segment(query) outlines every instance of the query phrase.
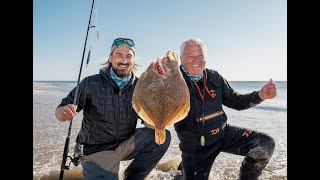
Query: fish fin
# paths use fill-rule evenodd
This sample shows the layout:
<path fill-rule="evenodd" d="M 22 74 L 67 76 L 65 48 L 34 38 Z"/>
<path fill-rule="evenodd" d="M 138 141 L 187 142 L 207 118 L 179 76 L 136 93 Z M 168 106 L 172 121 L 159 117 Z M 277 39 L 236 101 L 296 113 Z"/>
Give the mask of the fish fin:
<path fill-rule="evenodd" d="M 163 144 L 165 141 L 166 137 L 166 133 L 164 128 L 162 129 L 156 127 L 155 130 L 155 142 L 159 145 Z"/>

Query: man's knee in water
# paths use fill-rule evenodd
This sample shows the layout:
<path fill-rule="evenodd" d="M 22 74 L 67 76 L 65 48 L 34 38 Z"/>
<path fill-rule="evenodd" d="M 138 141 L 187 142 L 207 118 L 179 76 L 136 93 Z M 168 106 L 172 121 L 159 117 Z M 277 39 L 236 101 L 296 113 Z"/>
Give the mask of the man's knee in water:
<path fill-rule="evenodd" d="M 254 148 L 249 151 L 247 156 L 253 159 L 257 162 L 262 162 L 269 161 L 274 151 L 275 147 L 275 141 L 271 136 L 265 135 L 260 139 L 260 143 Z"/>

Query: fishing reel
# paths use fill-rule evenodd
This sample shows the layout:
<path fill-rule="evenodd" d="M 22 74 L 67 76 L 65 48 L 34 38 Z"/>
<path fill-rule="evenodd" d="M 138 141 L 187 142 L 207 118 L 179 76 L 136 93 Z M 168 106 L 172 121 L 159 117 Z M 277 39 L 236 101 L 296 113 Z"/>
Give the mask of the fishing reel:
<path fill-rule="evenodd" d="M 75 166 L 79 166 L 77 165 L 81 164 L 81 160 L 83 156 L 83 146 L 82 144 L 78 144 L 78 142 L 75 146 L 73 157 L 69 156 L 68 157 L 70 158 L 71 162 L 69 164 L 72 162 Z M 65 168 L 68 169 L 69 169 L 69 167 Z"/>

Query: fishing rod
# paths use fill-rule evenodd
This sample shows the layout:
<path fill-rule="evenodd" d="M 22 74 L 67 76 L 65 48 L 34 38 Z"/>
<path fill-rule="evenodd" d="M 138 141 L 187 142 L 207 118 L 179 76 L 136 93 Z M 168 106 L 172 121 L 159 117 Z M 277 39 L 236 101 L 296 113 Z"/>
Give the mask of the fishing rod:
<path fill-rule="evenodd" d="M 61 180 L 63 179 L 64 171 L 66 168 L 68 171 L 69 167 L 70 166 L 66 165 L 67 158 L 69 157 L 74 164 L 77 165 L 79 164 L 78 159 L 73 159 L 69 156 L 68 157 L 69 147 L 70 137 L 71 133 L 71 129 L 72 125 L 73 117 L 71 117 L 68 132 L 68 134 L 66 138 L 65 143 L 63 154 L 63 158 L 62 160 L 60 173 L 59 178 L 59 180 Z M 89 21 L 87 29 L 86 37 L 83 51 L 81 63 L 78 77 L 77 84 L 75 92 L 75 96 L 73 102 L 74 105 L 78 104 L 77 103 L 77 97 L 79 88 L 79 84 L 82 70 L 83 62 L 85 53 L 88 34 L 90 27 L 92 12 L 94 5 L 94 0 L 93 0 L 90 14 Z M 89 59 L 89 54 L 88 57 Z M 87 62 L 88 64 L 88 59 Z M 89 53 L 90 55 L 90 52 Z"/>

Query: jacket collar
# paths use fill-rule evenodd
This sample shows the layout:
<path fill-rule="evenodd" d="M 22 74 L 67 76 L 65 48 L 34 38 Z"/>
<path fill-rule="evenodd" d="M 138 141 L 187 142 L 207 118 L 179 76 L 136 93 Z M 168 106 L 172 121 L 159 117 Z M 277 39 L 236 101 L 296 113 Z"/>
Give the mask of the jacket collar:
<path fill-rule="evenodd" d="M 111 84 L 116 87 L 118 87 L 117 85 L 112 79 L 109 73 L 109 68 L 110 70 L 111 66 L 106 66 L 104 67 L 99 70 L 99 74 L 106 80 Z M 133 85 L 133 84 L 137 79 L 137 78 L 133 72 L 131 72 L 132 74 L 131 79 L 129 81 L 123 88 L 127 87 L 131 85 Z"/>

